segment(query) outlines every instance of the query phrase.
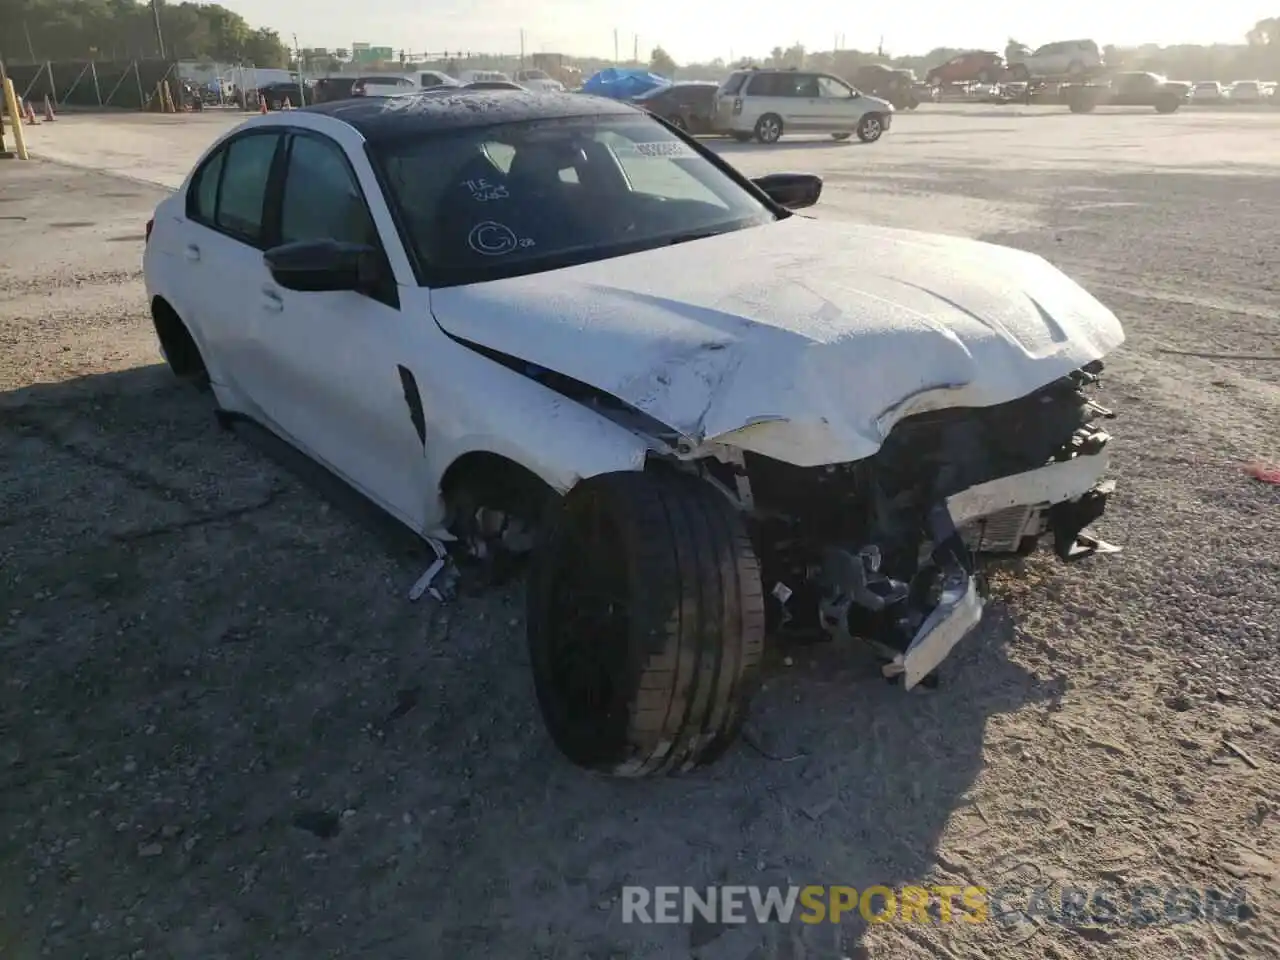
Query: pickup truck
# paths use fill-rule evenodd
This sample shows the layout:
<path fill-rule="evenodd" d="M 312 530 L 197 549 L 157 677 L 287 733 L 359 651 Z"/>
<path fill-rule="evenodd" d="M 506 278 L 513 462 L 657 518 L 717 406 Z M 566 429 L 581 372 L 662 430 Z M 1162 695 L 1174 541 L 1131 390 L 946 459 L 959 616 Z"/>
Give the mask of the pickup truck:
<path fill-rule="evenodd" d="M 1100 105 L 1153 107 L 1158 113 L 1173 113 L 1190 99 L 1192 84 L 1168 79 L 1157 74 L 1146 72 L 1127 72 L 1114 75 L 1108 84 L 1071 84 L 1063 87 L 1062 94 L 1072 113 L 1088 113 Z"/>

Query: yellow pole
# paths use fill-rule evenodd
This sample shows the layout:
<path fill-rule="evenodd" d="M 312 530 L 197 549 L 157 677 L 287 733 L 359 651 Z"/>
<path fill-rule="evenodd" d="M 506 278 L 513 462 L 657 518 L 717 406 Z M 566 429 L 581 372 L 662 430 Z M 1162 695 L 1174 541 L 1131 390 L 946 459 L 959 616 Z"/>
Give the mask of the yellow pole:
<path fill-rule="evenodd" d="M 15 89 L 12 79 L 6 77 L 4 81 L 4 97 L 6 109 L 11 119 L 16 153 L 19 159 L 28 160 L 29 156 L 25 142 L 22 118 L 18 105 Z"/>

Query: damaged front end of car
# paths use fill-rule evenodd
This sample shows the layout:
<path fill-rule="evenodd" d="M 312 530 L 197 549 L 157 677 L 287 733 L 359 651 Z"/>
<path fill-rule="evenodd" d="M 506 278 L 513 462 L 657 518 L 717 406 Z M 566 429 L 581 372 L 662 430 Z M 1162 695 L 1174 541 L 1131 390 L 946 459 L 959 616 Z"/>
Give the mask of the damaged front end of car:
<path fill-rule="evenodd" d="M 932 681 L 935 668 L 983 617 L 984 594 L 981 567 L 986 560 L 1027 554 L 1049 538 L 1058 556 L 1067 561 L 1118 549 L 1088 534 L 1088 528 L 1103 512 L 1114 484 L 1106 479 L 1108 434 L 1097 422 L 1114 416 L 1087 395 L 1103 366 L 1096 361 L 1020 399 L 990 407 L 941 409 L 909 416 L 896 423 L 875 455 L 853 463 L 799 467 L 747 451 L 699 462 L 700 469 L 738 502 L 750 518 L 775 632 L 819 630 L 836 639 L 868 641 L 884 663 L 884 673 L 909 688 Z"/>

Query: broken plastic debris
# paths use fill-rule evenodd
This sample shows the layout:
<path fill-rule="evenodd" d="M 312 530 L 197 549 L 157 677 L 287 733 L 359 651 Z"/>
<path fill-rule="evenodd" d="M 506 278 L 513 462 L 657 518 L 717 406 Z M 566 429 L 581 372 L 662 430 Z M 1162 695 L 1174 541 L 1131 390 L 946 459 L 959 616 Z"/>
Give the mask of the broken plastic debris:
<path fill-rule="evenodd" d="M 444 567 L 446 563 L 447 556 L 445 548 L 442 542 L 433 538 L 427 538 L 427 542 L 432 548 L 436 555 L 436 559 L 412 587 L 407 598 L 414 603 L 423 596 Z M 439 593 L 432 594 L 439 599 Z"/>
<path fill-rule="evenodd" d="M 1243 469 L 1246 474 L 1262 482 L 1280 485 L 1280 467 L 1258 462 L 1245 464 Z"/>

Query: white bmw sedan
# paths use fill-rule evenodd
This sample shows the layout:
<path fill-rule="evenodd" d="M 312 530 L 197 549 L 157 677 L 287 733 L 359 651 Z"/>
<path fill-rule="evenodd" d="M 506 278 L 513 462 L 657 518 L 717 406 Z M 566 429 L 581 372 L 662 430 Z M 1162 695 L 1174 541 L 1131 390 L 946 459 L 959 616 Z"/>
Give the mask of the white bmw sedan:
<path fill-rule="evenodd" d="M 574 763 L 632 777 L 710 762 L 733 741 L 758 678 L 767 630 L 784 624 L 867 641 L 903 687 L 932 682 L 940 663 L 983 617 L 982 560 L 1027 551 L 1046 540 L 1064 561 L 1109 550 L 1089 529 L 1108 499 L 1106 411 L 1089 397 L 1105 356 L 1124 340 L 1114 314 L 1039 256 L 967 239 L 812 219 L 792 212 L 819 200 L 821 180 L 798 173 L 748 180 L 710 151 L 642 110 L 611 100 L 557 93 L 465 91 L 454 94 L 362 98 L 250 119 L 214 144 L 147 226 L 145 282 L 161 350 L 176 374 L 211 388 L 223 423 L 249 418 L 296 446 L 440 549 L 488 559 L 529 555 L 527 631 L 538 699 L 552 739 Z"/>

